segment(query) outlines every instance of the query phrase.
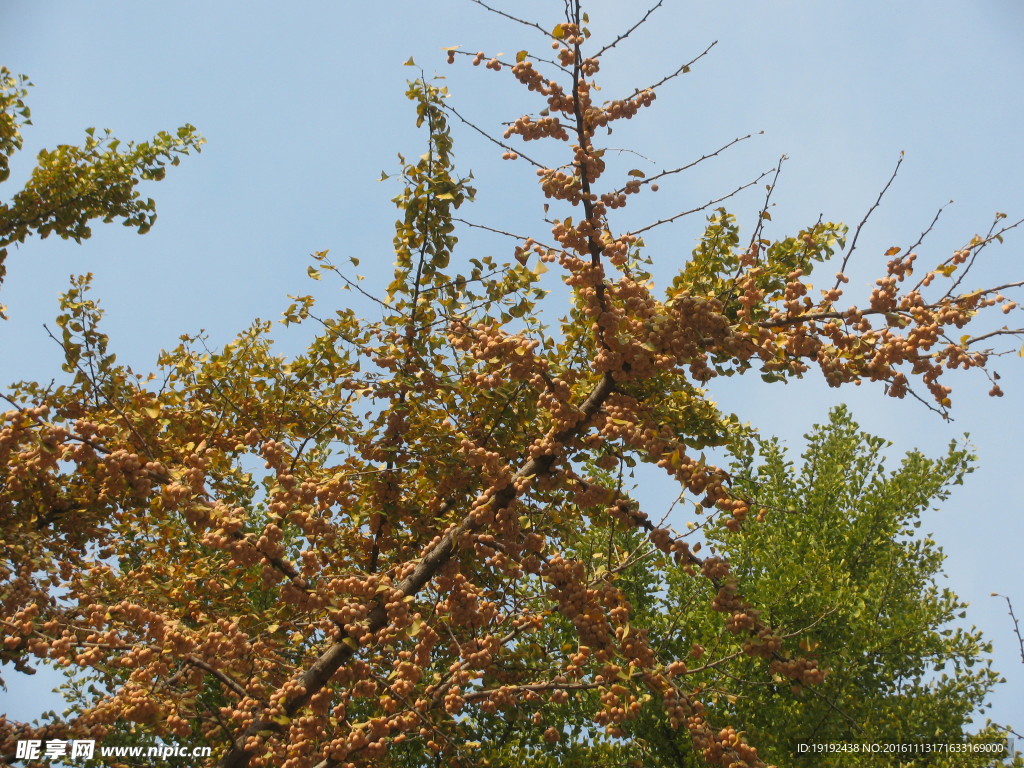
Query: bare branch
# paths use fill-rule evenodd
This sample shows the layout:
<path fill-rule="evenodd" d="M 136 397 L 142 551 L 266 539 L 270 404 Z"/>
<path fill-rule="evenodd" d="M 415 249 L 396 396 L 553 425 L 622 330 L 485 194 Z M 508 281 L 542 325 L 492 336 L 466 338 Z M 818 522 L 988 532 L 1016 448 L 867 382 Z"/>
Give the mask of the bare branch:
<path fill-rule="evenodd" d="M 681 65 L 672 73 L 666 76 L 656 83 L 643 89 L 636 89 L 629 98 L 633 98 L 644 91 L 653 91 L 679 75 L 688 73 L 693 65 L 708 54 L 718 42 L 717 40 L 711 43 L 704 51 L 689 61 Z"/>
<path fill-rule="evenodd" d="M 714 151 L 701 156 L 701 157 L 685 165 L 671 170 L 662 171 L 654 175 L 637 181 L 642 185 L 653 183 L 662 178 L 688 170 L 707 160 L 717 156 L 738 143 L 751 138 L 754 134 L 746 134 L 748 135 L 736 138 Z M 616 190 L 613 194 L 618 194 L 625 191 L 625 186 Z"/>
<path fill-rule="evenodd" d="M 952 204 L 954 201 L 950 200 L 948 203 L 940 207 L 936 212 L 932 220 L 926 228 L 926 229 L 921 232 L 914 244 L 903 250 L 903 252 L 907 254 L 911 253 L 922 244 L 924 240 L 932 230 L 947 206 Z"/>
<path fill-rule="evenodd" d="M 503 17 L 520 24 L 538 30 L 546 37 L 550 39 L 552 38 L 551 32 L 543 28 L 539 24 L 522 19 L 492 7 L 488 5 L 481 0 L 469 0 L 490 12 Z"/>
<path fill-rule="evenodd" d="M 629 236 L 637 235 L 691 214 L 705 210 L 716 204 L 724 201 L 733 197 L 740 192 L 758 183 L 768 175 L 772 171 L 765 171 L 756 178 L 749 182 L 740 186 L 731 192 L 719 198 L 710 201 L 705 204 L 658 221 L 646 226 L 628 233 Z"/>
<path fill-rule="evenodd" d="M 1013 605 L 1010 597 L 999 593 L 992 593 L 992 596 L 997 597 L 1003 597 L 1007 603 L 1009 613 L 1014 625 L 1014 630 L 1019 642 L 1021 653 L 1021 660 L 1024 664 L 1024 637 L 1021 632 L 1020 625 L 1014 611 Z"/>
<path fill-rule="evenodd" d="M 1007 335 L 1016 336 L 1024 335 L 1024 328 L 1012 329 L 1006 328 L 1004 327 L 969 339 L 969 340 L 964 343 L 965 348 L 977 342 L 990 338 Z"/>
<path fill-rule="evenodd" d="M 480 134 L 493 143 L 510 152 L 514 152 L 519 157 L 525 160 L 538 168 L 547 168 L 544 164 L 534 160 L 517 149 L 497 139 L 470 121 L 449 104 L 445 103 L 441 106 L 453 115 L 463 123 Z"/>
<path fill-rule="evenodd" d="M 464 224 L 469 227 L 479 229 L 511 238 L 521 241 L 532 239 L 539 245 L 550 250 L 558 251 L 562 248 L 547 245 L 527 236 L 513 233 L 486 225 L 478 224 L 459 217 L 452 217 L 452 220 Z"/>
<path fill-rule="evenodd" d="M 895 179 L 904 159 L 902 151 L 890 178 L 881 191 L 873 204 L 857 226 L 849 248 L 845 254 L 839 270 L 840 274 L 845 274 L 848 263 L 856 247 L 860 232 L 872 214 L 878 207 L 883 197 Z M 838 277 L 833 289 L 839 289 L 842 282 Z"/>
<path fill-rule="evenodd" d="M 658 0 L 658 2 L 647 11 L 642 18 L 626 31 L 618 36 L 614 41 L 606 45 L 593 55 L 593 58 L 598 58 L 621 42 L 627 38 L 637 29 L 646 22 L 653 13 L 663 5 L 664 0 Z"/>
<path fill-rule="evenodd" d="M 782 155 L 779 160 L 772 180 L 767 186 L 766 195 L 758 216 L 756 225 L 750 241 L 750 249 L 761 239 L 764 223 L 767 219 L 766 215 L 771 204 L 771 198 L 777 184 L 781 172 L 782 164 L 788 159 L 786 155 Z"/>

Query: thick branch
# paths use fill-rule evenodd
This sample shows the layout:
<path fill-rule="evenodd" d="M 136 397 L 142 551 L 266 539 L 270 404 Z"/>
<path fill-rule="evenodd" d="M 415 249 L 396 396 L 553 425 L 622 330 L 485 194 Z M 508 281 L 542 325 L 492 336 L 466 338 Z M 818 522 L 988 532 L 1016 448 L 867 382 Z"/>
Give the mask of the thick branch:
<path fill-rule="evenodd" d="M 324 687 L 337 670 L 350 660 L 359 647 L 358 640 L 344 632 L 300 677 L 301 693 L 289 697 L 283 704 L 286 716 L 292 716 L 305 706 L 313 695 Z M 462 537 L 479 529 L 482 525 L 474 513 L 467 513 L 459 524 L 449 529 L 437 544 L 426 553 L 412 572 L 395 587 L 405 596 L 416 595 L 453 556 Z M 580 418 L 575 426 L 565 428 L 553 437 L 557 442 L 564 445 L 580 435 L 590 424 L 614 389 L 614 381 L 610 374 L 605 374 L 580 408 Z M 242 768 L 249 765 L 250 753 L 245 746 L 249 739 L 263 731 L 278 732 L 282 727 L 275 722 L 258 717 L 236 740 L 221 762 L 222 768 Z M 547 474 L 559 458 L 552 454 L 529 459 L 514 476 L 519 480 Z M 373 634 L 384 628 L 388 622 L 387 610 L 383 604 L 379 603 L 370 610 L 363 632 Z M 515 484 L 511 483 L 493 495 L 490 507 L 496 512 L 509 506 L 518 495 Z M 451 508 L 447 503 L 437 513 L 440 518 Z"/>

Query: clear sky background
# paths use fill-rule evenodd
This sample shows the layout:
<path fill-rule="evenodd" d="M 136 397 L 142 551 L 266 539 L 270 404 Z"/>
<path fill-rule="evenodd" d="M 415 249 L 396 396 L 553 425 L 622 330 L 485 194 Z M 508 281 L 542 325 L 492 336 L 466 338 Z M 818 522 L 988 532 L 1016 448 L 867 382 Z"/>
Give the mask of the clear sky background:
<path fill-rule="evenodd" d="M 391 274 L 394 185 L 375 179 L 398 166 L 395 154 L 420 155 L 423 144 L 403 95 L 410 54 L 429 74 L 445 74 L 458 111 L 492 132 L 537 105 L 507 75 L 444 63 L 443 45 L 495 53 L 547 47 L 537 33 L 487 13 L 467 0 L 278 3 L 265 0 L 157 3 L 4 0 L 0 5 L 0 63 L 32 78 L 32 125 L 2 197 L 10 197 L 40 148 L 81 141 L 86 127 L 110 128 L 121 140 L 141 140 L 191 121 L 209 140 L 204 150 L 143 191 L 158 200 L 159 222 L 145 238 L 119 226 L 98 224 L 90 242 L 34 241 L 12 251 L 0 299 L 13 319 L 0 325 L 0 385 L 22 378 L 49 380 L 58 372 L 62 354 L 45 332 L 68 274 L 92 271 L 114 350 L 137 370 L 151 369 L 159 349 L 175 346 L 179 334 L 206 329 L 213 344 L 225 343 L 256 316 L 278 318 L 289 294 L 315 293 L 330 303 L 353 301 L 329 282 L 311 283 L 305 275 L 309 252 L 330 249 L 336 260 L 357 255 L 368 286 L 382 286 Z M 608 143 L 645 154 L 623 166 L 657 170 L 685 164 L 740 135 L 765 132 L 670 182 L 614 221 L 624 227 L 647 223 L 727 193 L 787 155 L 768 236 L 788 235 L 822 216 L 856 225 L 883 187 L 902 150 L 907 156 L 899 177 L 862 235 L 848 297 L 861 301 L 884 268 L 886 247 L 912 244 L 942 204 L 955 199 L 919 253 L 924 266 L 935 263 L 988 226 L 996 210 L 1024 217 L 1021 93 L 1024 89 L 1024 6 L 1017 0 L 843 0 L 668 0 L 650 23 L 605 58 L 603 80 L 606 95 L 625 95 L 658 79 L 718 40 L 710 55 L 660 92 L 655 107 L 611 136 Z M 944 422 L 915 401 L 891 401 L 878 385 L 830 391 L 816 376 L 795 384 L 766 386 L 755 375 L 712 387 L 722 405 L 800 450 L 800 437 L 837 402 L 848 402 L 862 426 L 893 441 L 893 457 L 916 446 L 936 453 L 967 431 L 981 458 L 978 472 L 923 524 L 946 550 L 949 585 L 971 604 L 968 617 L 994 643 L 996 666 L 1009 680 L 993 697 L 992 719 L 1024 729 L 1024 666 L 1005 604 L 990 592 L 1009 593 L 1024 614 L 1024 576 L 1020 425 L 1024 407 L 1024 361 L 1012 354 L 994 363 L 1007 396 L 994 400 L 982 375 L 952 377 L 955 422 Z M 541 199 L 528 165 L 500 161 L 500 150 L 456 125 L 456 157 L 478 177 L 479 201 L 465 215 L 478 222 L 542 236 Z M 698 214 L 647 237 L 661 277 L 682 265 L 703 225 Z M 9 691 L 0 695 L 10 716 L 30 717 L 55 704 L 45 675 L 28 679 L 5 669 Z M 1024 228 L 987 254 L 974 279 L 976 287 L 1022 279 Z M 642 14 L 643 6 L 615 0 L 589 2 L 595 37 L 608 40 Z M 561 0 L 492 0 L 497 6 L 552 27 L 559 19 Z M 467 234 L 457 256 L 507 256 L 510 244 Z M 749 225 L 763 195 L 757 191 L 728 204 Z M 300 335 L 282 335 L 281 350 L 297 350 Z"/>

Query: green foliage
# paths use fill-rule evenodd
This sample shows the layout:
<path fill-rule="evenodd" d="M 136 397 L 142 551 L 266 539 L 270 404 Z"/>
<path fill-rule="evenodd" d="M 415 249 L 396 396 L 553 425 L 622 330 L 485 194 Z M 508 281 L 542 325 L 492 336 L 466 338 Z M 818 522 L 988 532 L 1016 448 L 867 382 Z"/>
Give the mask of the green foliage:
<path fill-rule="evenodd" d="M 9 245 L 24 243 L 32 234 L 44 238 L 52 234 L 79 242 L 91 236 L 90 222 L 97 219 L 107 223 L 118 220 L 144 235 L 156 220 L 155 203 L 151 198 L 143 198 L 137 189 L 139 182 L 164 179 L 167 166 L 179 165 L 181 156 L 200 150 L 204 141 L 193 126 L 186 124 L 173 133 L 161 132 L 148 142 L 122 144 L 107 131 L 87 130 L 82 146 L 64 145 L 38 153 L 36 166 L 24 186 L 6 203 L 0 203 L 0 284 L 5 274 L 4 263 Z M 20 127 L 31 124 L 30 111 L 25 101 L 30 82 L 23 76 L 12 75 L 8 69 L 0 67 L 0 183 L 9 180 L 11 157 L 24 146 Z"/>
<path fill-rule="evenodd" d="M 837 249 L 845 245 L 847 227 L 841 223 L 819 222 L 795 236 L 773 241 L 755 236 L 755 241 L 750 248 L 741 247 L 739 226 L 734 215 L 719 207 L 709 216 L 707 225 L 684 269 L 674 279 L 668 295 L 673 298 L 681 293 L 712 295 L 725 302 L 724 314 L 736 319 L 740 305 L 736 288 L 736 275 L 742 271 L 744 253 L 764 253 L 765 257 L 756 262 L 752 284 L 766 296 L 778 297 L 784 294 L 787 284 L 794 278 L 794 271 L 799 270 L 798 276 L 810 275 L 815 265 L 831 258 Z M 765 310 L 750 317 L 757 320 L 767 317 L 769 313 Z M 770 219 L 766 211 L 761 215 Z"/>
<path fill-rule="evenodd" d="M 615 584 L 631 597 L 634 624 L 649 627 L 653 644 L 669 658 L 689 658 L 687 673 L 703 693 L 710 720 L 730 723 L 747 734 L 767 763 L 792 766 L 849 766 L 850 755 L 797 754 L 797 743 L 999 743 L 1006 733 L 990 724 L 975 732 L 971 719 L 984 711 L 986 697 L 1000 679 L 988 660 L 991 649 L 978 630 L 962 626 L 966 605 L 941 582 L 944 555 L 933 539 L 918 532 L 922 516 L 971 471 L 974 458 L 965 446 L 952 444 L 946 454 L 932 459 L 914 450 L 892 471 L 885 467 L 886 440 L 861 432 L 844 406 L 831 411 L 828 423 L 814 428 L 798 466 L 776 439 L 734 442 L 733 487 L 763 505 L 763 522 L 750 522 L 735 534 L 715 520 L 704 529 L 708 545 L 730 561 L 738 590 L 758 607 L 761 619 L 783 631 L 786 640 L 778 659 L 811 658 L 829 673 L 819 685 L 796 683 L 741 650 L 751 633 L 731 630 L 707 607 L 715 593 L 711 585 L 691 578 L 650 551 L 617 576 Z M 545 710 L 544 722 L 562 723 L 569 738 L 535 757 L 540 730 L 521 729 L 511 746 L 506 738 L 491 750 L 492 766 L 640 764 L 647 766 L 704 766 L 685 731 L 670 726 L 660 704 L 649 701 L 627 728 L 630 740 L 597 739 L 578 725 L 588 721 L 596 704 L 588 695 L 574 695 L 569 703 Z M 934 754 L 900 757 L 904 766 L 990 766 L 987 755 Z M 893 754 L 855 757 L 857 766 L 894 766 Z M 579 557 L 593 559 L 595 541 L 584 535 L 577 544 Z M 564 638 L 548 627 L 539 643 L 557 646 Z M 615 544 L 626 551 L 643 543 L 636 537 L 619 537 Z"/>
<path fill-rule="evenodd" d="M 958 626 L 966 605 L 940 583 L 943 554 L 932 538 L 917 533 L 923 512 L 948 498 L 950 486 L 961 484 L 974 458 L 963 446 L 951 445 L 945 456 L 930 458 L 917 451 L 908 454 L 897 469 L 887 472 L 883 456 L 886 441 L 859 431 L 846 408 L 833 409 L 828 423 L 811 431 L 801 466 L 794 466 L 776 440 L 761 441 L 758 452 L 742 456 L 732 468 L 735 486 L 759 501 L 767 511 L 767 522 L 748 526 L 737 536 L 717 526 L 708 537 L 731 563 L 742 590 L 773 624 L 798 635 L 800 648 L 831 672 L 822 684 L 805 688 L 776 675 L 766 678 L 748 658 L 709 673 L 709 688 L 737 678 L 745 684 L 714 705 L 744 727 L 767 760 L 793 765 L 839 765 L 847 756 L 792 755 L 795 742 L 955 742 L 999 738 L 992 728 L 970 738 L 971 722 L 999 678 L 986 659 L 991 650 L 977 629 Z M 907 763 L 914 765 L 982 765 L 986 760 L 931 755 Z M 692 599 L 691 582 L 670 577 L 673 602 Z M 858 765 L 890 765 L 890 755 L 858 759 Z M 701 643 L 725 642 L 721 632 Z"/>
<path fill-rule="evenodd" d="M 31 112 L 24 99 L 27 94 L 27 87 L 32 84 L 22 75 L 15 76 L 4 67 L 0 67 L 0 182 L 6 181 L 10 173 L 9 164 L 10 156 L 22 147 L 23 142 L 20 129 L 22 125 L 30 124 Z"/>

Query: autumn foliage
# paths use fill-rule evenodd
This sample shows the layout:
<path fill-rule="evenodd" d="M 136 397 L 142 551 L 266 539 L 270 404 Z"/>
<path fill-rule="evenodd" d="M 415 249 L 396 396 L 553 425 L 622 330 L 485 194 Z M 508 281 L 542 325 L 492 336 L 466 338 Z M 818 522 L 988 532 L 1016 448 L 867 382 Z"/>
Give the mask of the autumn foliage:
<path fill-rule="evenodd" d="M 82 146 L 66 144 L 39 153 L 36 165 L 23 187 L 6 203 L 0 202 L 0 285 L 6 274 L 5 261 L 11 246 L 19 246 L 32 236 L 45 238 L 51 235 L 80 242 L 91 235 L 90 221 L 98 219 L 108 223 L 116 219 L 144 235 L 156 221 L 155 202 L 150 198 L 143 198 L 137 188 L 140 182 L 162 180 L 168 167 L 178 165 L 181 157 L 200 150 L 204 141 L 191 125 L 184 125 L 174 135 L 162 131 L 150 141 L 124 144 L 109 133 L 89 128 Z M 26 102 L 29 83 L 26 77 L 14 75 L 5 67 L 0 67 L 0 184 L 10 180 L 10 157 L 23 148 L 22 127 L 31 124 L 31 111 Z M 4 318 L 4 306 L 0 303 L 0 318 Z"/>
<path fill-rule="evenodd" d="M 912 395 L 944 413 L 952 401 L 948 375 L 957 368 L 989 372 L 990 343 L 1014 331 L 974 322 L 1016 307 L 1007 295 L 1022 283 L 976 289 L 963 283 L 977 257 L 1009 227 L 1000 225 L 922 268 L 916 248 L 886 251 L 884 272 L 860 307 L 842 308 L 855 241 L 842 225 L 819 220 L 789 238 L 766 238 L 767 204 L 746 240 L 729 211 L 709 205 L 706 232 L 671 283 L 655 287 L 640 230 L 617 231 L 614 211 L 635 204 L 674 173 L 617 175 L 608 170 L 599 137 L 615 122 L 640 117 L 672 79 L 608 101 L 594 87 L 607 49 L 592 42 L 578 1 L 554 28 L 535 25 L 551 48 L 505 60 L 451 49 L 448 61 L 481 64 L 530 91 L 538 112 L 514 119 L 493 141 L 507 159 L 533 166 L 551 215 L 549 231 L 514 240 L 506 260 L 456 255 L 457 212 L 476 192 L 454 167 L 447 91 L 421 78 L 408 88 L 428 144 L 426 154 L 402 167 L 394 279 L 379 298 L 383 319 L 367 320 L 345 306 L 321 309 L 310 296 L 294 296 L 283 321 L 316 329 L 305 353 L 288 359 L 272 352 L 269 323 L 258 321 L 220 349 L 195 336 L 161 355 L 154 373 L 139 374 L 116 362 L 84 276 L 63 297 L 58 322 L 66 373 L 53 384 L 13 384 L 0 428 L 0 614 L 3 663 L 23 672 L 42 661 L 72 670 L 72 714 L 39 727 L 0 720 L 0 747 L 9 755 L 17 738 L 167 739 L 211 744 L 221 766 L 399 766 L 489 764 L 478 736 L 489 722 L 513 712 L 552 743 L 564 737 L 560 723 L 544 720 L 545 705 L 594 695 L 592 728 L 615 738 L 643 707 L 655 703 L 710 763 L 737 767 L 763 764 L 738 723 L 711 720 L 689 675 L 716 662 L 700 649 L 668 655 L 653 644 L 617 580 L 644 554 L 657 550 L 688 577 L 711 586 L 711 606 L 748 656 L 796 686 L 815 688 L 829 672 L 741 593 L 725 558 L 701 555 L 698 538 L 647 515 L 623 481 L 623 465 L 649 462 L 675 480 L 688 509 L 720 518 L 732 533 L 772 524 L 772 506 L 705 459 L 701 449 L 743 438 L 739 418 L 718 411 L 707 390 L 717 376 L 754 372 L 767 383 L 818 372 L 832 387 L 876 381 L 893 398 Z M 317 253 L 309 275 L 362 289 L 326 252 Z M 534 633 L 555 627 L 572 639 L 553 649 L 530 643 Z M 603 542 L 600 555 L 581 556 L 581 535 Z M 544 145 L 562 154 L 555 164 L 530 159 Z M 557 279 L 570 288 L 568 304 L 545 288 Z M 828 265 L 823 289 L 809 282 Z"/>

